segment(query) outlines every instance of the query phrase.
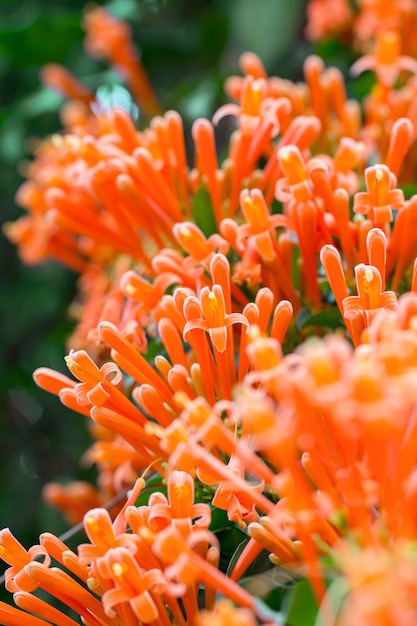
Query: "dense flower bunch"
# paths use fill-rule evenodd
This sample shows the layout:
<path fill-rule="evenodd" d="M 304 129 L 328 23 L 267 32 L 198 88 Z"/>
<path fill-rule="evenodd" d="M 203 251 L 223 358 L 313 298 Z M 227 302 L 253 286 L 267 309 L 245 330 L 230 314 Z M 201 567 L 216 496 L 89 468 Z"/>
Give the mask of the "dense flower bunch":
<path fill-rule="evenodd" d="M 43 80 L 69 97 L 62 113 L 63 132 L 41 142 L 17 198 L 28 214 L 6 228 L 27 264 L 54 258 L 79 273 L 78 324 L 70 340 L 66 361 L 72 378 L 43 367 L 34 372 L 35 382 L 88 419 L 95 442 L 85 455 L 98 467 L 98 484 L 47 485 L 44 496 L 74 523 L 82 520 L 87 540 L 74 552 L 50 532 L 40 535 L 39 544 L 26 551 L 7 528 L 0 533 L 0 556 L 10 566 L 4 578 L 17 607 L 0 604 L 0 622 L 7 625 L 108 626 L 161 625 L 302 624 L 293 616 L 309 592 L 319 625 L 413 625 L 417 622 L 417 196 L 408 193 L 416 176 L 417 68 L 415 40 L 406 36 L 417 18 L 415 2 L 367 0 L 358 3 L 313 0 L 308 4 L 310 37 L 322 37 L 342 31 L 368 50 L 352 67 L 354 75 L 371 69 L 375 79 L 363 107 L 347 97 L 343 74 L 314 55 L 305 60 L 303 84 L 268 76 L 260 60 L 250 52 L 241 57 L 242 75 L 228 78 L 225 89 L 231 100 L 209 120 L 197 119 L 192 128 L 194 163 L 189 168 L 181 116 L 172 111 L 153 117 L 147 129 L 137 130 L 127 109 L 102 107 L 93 94 L 60 66 L 45 67 Z M 99 7 L 86 15 L 87 52 L 107 59 L 122 75 L 142 111 L 151 117 L 160 109 L 131 41 L 128 27 Z M 216 151 L 216 126 L 222 131 L 224 116 L 234 116 L 235 127 L 221 162 Z M 224 555 L 224 531 L 234 537 L 231 553 Z M 127 491 L 127 498 L 117 507 L 111 499 Z"/>

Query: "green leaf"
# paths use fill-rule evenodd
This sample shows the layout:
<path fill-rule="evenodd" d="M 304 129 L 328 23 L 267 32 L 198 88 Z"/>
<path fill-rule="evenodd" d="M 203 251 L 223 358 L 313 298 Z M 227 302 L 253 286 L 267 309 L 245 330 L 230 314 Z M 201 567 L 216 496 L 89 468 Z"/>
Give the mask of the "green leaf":
<path fill-rule="evenodd" d="M 167 494 L 167 487 L 164 483 L 162 478 L 158 474 L 147 481 L 142 491 L 136 501 L 135 506 L 147 505 L 150 497 L 152 493 L 161 492 L 159 493 Z"/>
<path fill-rule="evenodd" d="M 207 238 L 208 237 L 217 231 L 217 227 L 214 215 L 211 199 L 208 191 L 204 187 L 200 187 L 197 192 L 192 202 L 192 211 L 195 222 Z"/>
<path fill-rule="evenodd" d="M 229 521 L 226 511 L 213 507 L 211 513 L 211 522 L 209 528 L 210 531 L 216 534 L 221 531 L 225 530 L 229 530 L 234 526 L 234 522 Z"/>
<path fill-rule="evenodd" d="M 296 325 L 299 330 L 309 326 L 318 326 L 333 329 L 339 328 L 345 326 L 343 320 L 337 307 L 333 307 L 325 310 L 313 315 L 311 315 L 308 309 L 301 309 L 299 316 L 297 318 Z"/>
<path fill-rule="evenodd" d="M 326 601 L 332 615 L 337 619 L 338 614 L 347 594 L 348 594 L 349 589 L 347 581 L 341 576 L 339 576 L 329 585 L 326 595 Z M 327 622 L 324 615 L 323 616 L 319 610 L 315 626 L 326 626 Z"/>
<path fill-rule="evenodd" d="M 60 95 L 46 88 L 41 87 L 23 100 L 21 100 L 18 106 L 20 114 L 28 118 L 35 117 L 44 113 L 56 111 L 62 103 L 63 99 Z"/>
<path fill-rule="evenodd" d="M 148 362 L 152 361 L 157 355 L 167 356 L 166 350 L 165 350 L 161 340 L 158 336 L 154 338 L 148 338 L 148 342 L 147 351 L 145 357 Z"/>
<path fill-rule="evenodd" d="M 397 185 L 403 190 L 405 198 L 408 199 L 417 194 L 417 185 L 411 183 L 403 185 Z"/>
<path fill-rule="evenodd" d="M 283 612 L 285 619 L 286 626 L 315 626 L 317 616 L 319 609 L 317 602 L 310 585 L 306 579 L 303 579 L 292 588 L 287 594 L 283 604 Z"/>

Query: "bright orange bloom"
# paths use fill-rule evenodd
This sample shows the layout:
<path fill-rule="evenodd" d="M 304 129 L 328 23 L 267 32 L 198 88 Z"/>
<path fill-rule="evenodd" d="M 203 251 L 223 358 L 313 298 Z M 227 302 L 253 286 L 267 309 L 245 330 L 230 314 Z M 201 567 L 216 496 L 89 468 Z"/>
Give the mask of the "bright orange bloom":
<path fill-rule="evenodd" d="M 84 85 L 80 82 L 65 68 L 58 64 L 46 64 L 41 71 L 41 80 L 46 86 L 59 92 L 65 97 L 78 100 L 88 105 L 94 101 L 94 94 Z"/>
<path fill-rule="evenodd" d="M 45 564 L 49 565 L 50 559 L 45 549 L 41 546 L 33 546 L 27 552 L 23 547 L 14 537 L 8 528 L 0 530 L 0 558 L 12 566 L 5 571 L 5 583 L 6 587 L 11 593 L 22 589 L 26 591 L 33 591 L 37 586 L 27 573 L 25 567 L 29 563 L 33 561 L 39 556 L 44 557 Z"/>
<path fill-rule="evenodd" d="M 414 130 L 412 122 L 406 117 L 401 117 L 395 121 L 391 129 L 390 138 L 386 160 L 386 165 L 396 177 L 398 175 L 405 156 L 414 138 Z"/>
<path fill-rule="evenodd" d="M 124 273 L 120 280 L 120 288 L 123 293 L 134 301 L 138 303 L 137 313 L 140 317 L 150 313 L 156 314 L 160 301 L 169 287 L 173 284 L 182 282 L 177 275 L 170 273 L 159 274 L 152 283 L 147 280 L 135 272 L 131 270 Z"/>
<path fill-rule="evenodd" d="M 272 261 L 276 254 L 275 245 L 275 230 L 280 227 L 288 227 L 288 219 L 282 215 L 271 215 L 268 210 L 267 206 L 261 191 L 257 189 L 251 190 L 242 190 L 240 197 L 240 201 L 243 213 L 247 223 L 238 227 L 236 242 L 237 248 L 241 250 L 246 239 L 251 238 L 258 253 L 261 258 L 266 261 Z"/>
<path fill-rule="evenodd" d="M 366 192 L 358 192 L 354 198 L 353 212 L 368 215 L 374 224 L 383 224 L 392 221 L 392 211 L 400 209 L 404 206 L 404 192 L 400 189 L 396 189 L 396 178 L 386 165 L 379 164 L 366 168 L 365 172 Z"/>
<path fill-rule="evenodd" d="M 0 618 L 5 625 L 12 626 L 22 626 L 23 623 L 26 626 L 44 626 L 49 623 L 33 615 L 28 614 L 26 611 L 18 609 L 5 603 L 5 602 L 0 601 Z M 77 623 L 69 619 L 62 626 L 72 626 Z M 54 617 L 53 611 L 48 614 Z M 57 622 L 57 626 L 61 626 L 61 624 Z"/>
<path fill-rule="evenodd" d="M 374 55 L 366 55 L 362 57 L 351 66 L 351 73 L 356 76 L 367 70 L 374 70 L 379 81 L 384 87 L 389 88 L 393 87 L 401 71 L 406 71 L 417 74 L 417 61 L 411 57 L 400 55 L 401 43 L 400 34 L 395 31 L 388 31 L 379 33 L 376 45 L 376 50 Z"/>
<path fill-rule="evenodd" d="M 79 559 L 82 564 L 89 565 L 95 562 L 106 554 L 109 549 L 127 545 L 132 546 L 132 537 L 126 534 L 117 535 L 116 533 L 109 514 L 107 510 L 100 508 L 88 510 L 84 517 L 84 529 L 91 544 L 82 544 L 78 546 Z"/>
<path fill-rule="evenodd" d="M 252 596 L 211 564 L 203 557 L 199 555 L 196 547 L 199 541 L 211 545 L 218 550 L 218 543 L 216 537 L 207 531 L 200 531 L 196 533 L 187 541 L 176 527 L 170 527 L 161 532 L 155 540 L 153 549 L 158 558 L 168 566 L 165 571 L 167 578 L 173 578 L 187 585 L 194 584 L 199 581 L 203 582 L 206 587 L 213 588 L 224 593 L 228 597 L 243 606 L 254 609 L 254 600 Z"/>
<path fill-rule="evenodd" d="M 245 529 L 249 523 L 256 521 L 259 517 L 256 510 L 256 506 L 250 495 L 252 488 L 262 494 L 264 486 L 263 482 L 252 484 L 248 483 L 247 489 L 243 490 L 238 490 L 233 483 L 229 484 L 224 480 L 218 487 L 213 497 L 212 502 L 213 506 L 227 511 L 228 519 L 237 523 L 240 528 Z M 228 464 L 228 468 L 233 475 L 239 476 L 244 476 L 244 466 L 242 461 L 234 456 L 232 456 Z M 199 476 L 207 484 L 211 483 L 207 480 L 207 476 L 199 472 Z"/>
<path fill-rule="evenodd" d="M 290 220 L 290 228 L 294 229 L 298 238 L 304 273 L 304 289 L 309 302 L 316 308 L 319 304 L 320 297 L 317 280 L 317 239 L 322 236 L 326 241 L 330 238 L 325 218 L 321 199 L 315 198 L 314 189 L 309 177 L 309 169 L 304 162 L 301 152 L 297 146 L 285 146 L 279 150 L 279 158 L 282 169 L 286 176 L 277 181 L 276 190 L 276 198 L 286 203 L 286 211 Z"/>
<path fill-rule="evenodd" d="M 162 618 L 161 612 L 165 612 L 165 608 L 159 599 L 160 594 L 167 590 L 170 586 L 159 569 L 151 569 L 146 571 L 140 568 L 134 557 L 128 549 L 124 547 L 111 548 L 100 561 L 98 569 L 101 578 L 112 581 L 116 586 L 104 592 L 102 600 L 106 615 L 114 617 L 114 608 L 123 603 L 127 602 L 139 620 L 144 623 L 149 623 Z"/>
<path fill-rule="evenodd" d="M 77 626 L 77 622 L 67 616 L 50 604 L 37 597 L 33 594 L 21 591 L 15 593 L 13 597 L 14 601 L 19 608 L 23 609 L 24 613 L 16 611 L 16 617 L 20 616 L 20 621 L 16 622 L 19 626 L 23 624 L 30 626 L 38 623 L 43 625 L 52 623 L 58 626 Z M 14 622 L 12 617 L 14 609 L 9 606 L 10 612 L 4 620 L 4 623 L 10 626 L 14 626 Z M 36 622 L 37 618 L 33 615 L 39 616 L 43 620 Z M 0 617 L 2 614 L 1 607 L 0 609 Z"/>
<path fill-rule="evenodd" d="M 358 296 L 347 296 L 343 301 L 343 316 L 350 320 L 355 329 L 355 334 L 354 341 L 356 342 L 360 335 L 361 330 L 370 324 L 375 315 L 382 310 L 396 310 L 398 306 L 397 298 L 394 292 L 390 291 L 382 291 L 382 281 L 380 273 L 376 267 L 370 265 L 360 264 L 355 267 L 355 273 Z"/>
<path fill-rule="evenodd" d="M 207 186 L 213 207 L 213 211 L 216 223 L 219 224 L 223 216 L 223 204 L 221 194 L 220 177 L 218 173 L 218 160 L 216 151 L 214 131 L 212 124 L 207 119 L 199 119 L 194 122 L 192 129 L 192 134 L 195 146 L 195 157 L 196 169 L 202 180 Z"/>
<path fill-rule="evenodd" d="M 236 115 L 239 119 L 239 125 L 244 133 L 251 133 L 259 124 L 262 114 L 262 108 L 266 108 L 268 101 L 265 102 L 266 94 L 266 81 L 261 78 L 255 79 L 251 76 L 244 78 L 240 106 L 236 104 L 227 104 L 218 109 L 213 119 L 215 126 L 225 115 Z M 275 132 L 272 136 L 277 135 L 277 124 L 275 119 Z"/>
<path fill-rule="evenodd" d="M 205 287 L 201 290 L 200 297 L 189 296 L 184 303 L 184 309 L 186 317 L 188 320 L 184 328 L 184 340 L 193 329 L 200 329 L 208 332 L 213 346 L 218 352 L 223 353 L 226 349 L 227 345 L 228 329 L 234 324 L 241 324 L 248 328 L 249 324 L 246 318 L 240 313 L 226 313 L 224 294 L 220 285 L 214 284 L 212 288 Z M 192 304 L 201 314 L 201 317 L 191 317 L 191 308 Z"/>
<path fill-rule="evenodd" d="M 353 12 L 348 0 L 311 0 L 307 6 L 307 13 L 308 23 L 306 29 L 307 36 L 313 41 L 325 39 L 346 33 L 352 25 L 353 17 Z"/>
<path fill-rule="evenodd" d="M 229 247 L 228 243 L 218 234 L 216 233 L 206 238 L 200 229 L 192 222 L 181 222 L 174 225 L 172 230 L 175 237 L 182 248 L 190 255 L 184 259 L 184 264 L 186 271 L 200 265 L 208 271 L 210 266 L 210 261 L 215 253 L 227 254 Z"/>
<path fill-rule="evenodd" d="M 194 503 L 194 480 L 188 473 L 180 471 L 172 471 L 168 478 L 168 499 L 161 493 L 151 495 L 149 502 L 149 523 L 152 527 L 154 522 L 160 523 L 160 520 L 164 520 L 163 528 L 170 523 L 176 526 L 176 519 L 184 530 L 181 520 L 184 522 L 189 521 L 191 529 L 192 520 L 194 520 L 192 527 L 194 531 L 205 529 L 207 530 L 211 520 L 211 515 L 210 508 L 207 504 L 201 503 Z"/>
<path fill-rule="evenodd" d="M 100 506 L 104 504 L 106 499 L 98 493 L 94 486 L 85 481 L 73 481 L 66 485 L 62 485 L 58 483 L 49 483 L 42 489 L 42 496 L 47 503 L 52 507 L 61 511 L 69 524 L 72 525 L 78 524 L 83 518 L 86 511 L 94 507 Z"/>

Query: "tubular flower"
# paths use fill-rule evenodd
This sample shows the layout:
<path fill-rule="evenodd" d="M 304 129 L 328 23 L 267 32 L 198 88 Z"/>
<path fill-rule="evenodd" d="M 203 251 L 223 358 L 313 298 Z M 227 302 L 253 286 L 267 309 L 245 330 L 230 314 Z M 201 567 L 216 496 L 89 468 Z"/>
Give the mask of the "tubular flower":
<path fill-rule="evenodd" d="M 201 290 L 200 297 L 189 296 L 184 303 L 185 313 L 188 320 L 184 328 L 183 334 L 185 339 L 189 333 L 195 329 L 200 329 L 208 332 L 213 345 L 217 352 L 222 353 L 226 350 L 228 337 L 228 329 L 234 324 L 241 324 L 248 328 L 249 323 L 245 316 L 240 313 L 226 313 L 226 308 L 223 290 L 220 285 L 214 284 L 212 288 L 205 287 Z M 201 317 L 191 317 L 192 304 L 196 311 L 200 311 Z"/>
<path fill-rule="evenodd" d="M 216 113 L 213 119 L 215 125 L 226 115 L 237 115 L 240 119 L 240 126 L 244 133 L 251 133 L 258 125 L 260 120 L 262 109 L 268 104 L 265 100 L 266 96 L 266 81 L 262 78 L 255 79 L 249 75 L 244 81 L 242 90 L 241 105 L 229 104 L 222 106 Z"/>
<path fill-rule="evenodd" d="M 334 2 L 331 0 L 311 0 L 307 6 L 307 13 L 308 23 L 306 29 L 307 36 L 313 41 L 326 39 L 333 36 L 341 34 L 342 36 L 348 32 L 352 25 L 354 14 L 348 0 L 337 0 Z"/>
<path fill-rule="evenodd" d="M 86 534 L 91 543 L 89 544 L 82 544 L 78 546 L 78 551 L 80 562 L 89 565 L 107 554 L 108 550 L 121 546 L 128 545 L 132 547 L 132 537 L 128 535 L 116 535 L 109 513 L 105 509 L 97 508 L 88 511 L 84 517 L 83 523 Z"/>
<path fill-rule="evenodd" d="M 384 224 L 392 220 L 392 211 L 400 209 L 404 206 L 404 195 L 402 190 L 395 188 L 396 182 L 396 178 L 385 165 L 379 164 L 365 169 L 365 179 L 367 190 L 366 192 L 358 192 L 354 198 L 354 212 L 367 215 L 374 224 Z"/>
<path fill-rule="evenodd" d="M 206 239 L 204 235 L 198 227 L 191 222 L 182 222 L 173 226 L 173 233 L 179 244 L 189 255 L 185 260 L 185 266 L 186 270 L 193 267 L 200 265 L 207 270 L 209 270 L 211 259 L 215 253 L 227 254 L 229 247 L 228 243 L 219 235 L 215 234 Z"/>
<path fill-rule="evenodd" d="M 44 66 L 41 72 L 41 80 L 46 86 L 57 91 L 67 98 L 78 100 L 87 105 L 91 104 L 95 98 L 94 94 L 64 67 L 58 64 L 51 63 Z"/>
<path fill-rule="evenodd" d="M 64 486 L 58 483 L 49 483 L 42 489 L 42 497 L 49 505 L 63 513 L 65 518 L 69 524 L 73 525 L 81 522 L 86 511 L 94 507 L 103 505 L 108 498 L 106 494 L 99 493 L 95 487 L 86 481 L 73 481 Z"/>
<path fill-rule="evenodd" d="M 287 217 L 280 215 L 269 215 L 267 207 L 264 199 L 260 190 L 255 189 L 250 191 L 244 189 L 241 193 L 240 200 L 243 213 L 246 219 L 247 223 L 239 227 L 236 241 L 237 248 L 242 250 L 245 240 L 251 238 L 258 253 L 261 259 L 267 262 L 272 261 L 276 254 L 274 249 L 275 233 L 275 229 L 279 227 L 286 227 L 288 223 Z"/>
<path fill-rule="evenodd" d="M 120 288 L 123 293 L 130 298 L 138 303 L 137 315 L 142 316 L 150 313 L 157 315 L 156 311 L 160 301 L 169 287 L 173 284 L 180 283 L 179 277 L 171 273 L 164 273 L 156 277 L 152 284 L 132 270 L 131 270 L 123 274 L 120 283 Z"/>
<path fill-rule="evenodd" d="M 358 296 L 348 296 L 342 301 L 344 319 L 349 319 L 354 329 L 354 340 L 356 343 L 363 329 L 369 325 L 372 320 L 380 311 L 389 310 L 396 310 L 398 306 L 398 302 L 395 293 L 391 291 L 382 292 L 382 282 L 380 273 L 376 267 L 359 264 L 355 269 L 356 284 L 358 292 Z"/>
<path fill-rule="evenodd" d="M 397 79 L 400 71 L 406 71 L 417 74 L 417 61 L 410 57 L 401 55 L 400 52 L 401 45 L 399 33 L 394 31 L 380 32 L 377 41 L 376 50 L 374 55 L 366 55 L 354 63 L 351 68 L 351 73 L 356 76 L 366 70 L 374 70 L 379 81 L 384 87 L 389 88 L 393 86 Z"/>
<path fill-rule="evenodd" d="M 201 531 L 184 540 L 179 530 L 173 527 L 161 532 L 156 539 L 153 548 L 156 555 L 169 566 L 165 571 L 168 578 L 174 578 L 179 582 L 189 585 L 201 580 L 208 588 L 212 587 L 223 592 L 230 598 L 240 604 L 249 608 L 254 608 L 253 598 L 249 594 L 207 561 L 207 557 L 200 556 L 195 548 L 198 546 L 198 541 L 202 541 L 218 550 L 218 545 L 214 535 L 206 531 Z"/>
<path fill-rule="evenodd" d="M 305 278 L 305 289 L 308 299 L 313 306 L 317 307 L 319 302 L 316 265 L 317 261 L 317 241 L 321 236 L 327 240 L 329 236 L 321 201 L 314 196 L 314 189 L 308 176 L 308 168 L 305 164 L 299 149 L 294 146 L 280 148 L 279 155 L 281 166 L 286 176 L 278 180 L 276 188 L 276 197 L 287 204 L 287 209 L 291 227 L 296 231 L 299 244 Z"/>
<path fill-rule="evenodd" d="M 27 551 L 23 547 L 14 537 L 9 529 L 3 529 L 0 533 L 0 558 L 12 566 L 5 571 L 6 588 L 12 592 L 22 589 L 28 591 L 33 591 L 37 586 L 26 573 L 25 566 L 40 556 L 45 557 L 46 566 L 51 562 L 45 549 L 41 546 L 34 546 Z"/>
<path fill-rule="evenodd" d="M 176 521 L 189 520 L 190 524 L 194 519 L 193 528 L 195 531 L 203 529 L 207 530 L 210 522 L 210 509 L 208 505 L 201 503 L 194 504 L 194 480 L 188 473 L 179 471 L 173 471 L 168 478 L 168 498 L 160 494 L 151 495 L 149 502 L 149 523 L 152 527 L 154 521 L 160 527 L 160 520 L 167 520 L 163 527 L 171 523 L 175 525 Z"/>
<path fill-rule="evenodd" d="M 249 523 L 256 521 L 259 516 L 256 510 L 256 506 L 251 497 L 247 492 L 248 489 L 254 489 L 261 493 L 263 492 L 264 482 L 252 485 L 248 481 L 246 490 L 239 490 L 233 485 L 228 485 L 226 481 L 219 485 L 213 497 L 212 502 L 215 507 L 227 511 L 228 519 L 237 523 L 240 528 L 245 529 Z M 235 457 L 231 457 L 228 466 L 231 473 L 242 477 L 244 473 L 243 463 Z M 200 479 L 204 475 L 204 483 L 211 484 L 206 475 L 200 473 Z"/>
<path fill-rule="evenodd" d="M 127 602 L 138 619 L 144 623 L 150 623 L 160 618 L 159 611 L 165 609 L 158 598 L 169 586 L 161 571 L 156 569 L 145 571 L 140 568 L 128 549 L 120 547 L 108 550 L 100 562 L 98 569 L 100 576 L 104 579 L 112 581 L 115 586 L 104 593 L 102 599 L 103 604 L 106 614 L 110 617 L 114 616 L 114 609 L 123 603 Z"/>

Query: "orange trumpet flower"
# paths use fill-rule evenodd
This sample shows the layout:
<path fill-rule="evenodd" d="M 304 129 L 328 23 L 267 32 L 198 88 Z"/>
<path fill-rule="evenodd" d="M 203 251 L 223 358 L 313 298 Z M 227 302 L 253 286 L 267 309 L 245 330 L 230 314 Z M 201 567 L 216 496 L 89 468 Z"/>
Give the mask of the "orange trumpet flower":
<path fill-rule="evenodd" d="M 354 205 L 353 209 L 355 213 L 367 215 L 370 220 L 375 224 L 384 224 L 393 220 L 392 211 L 400 209 L 404 206 L 404 192 L 400 189 L 396 189 L 396 178 L 386 165 L 378 164 L 365 169 L 365 179 L 367 190 L 366 192 L 358 192 L 354 198 Z"/>
<path fill-rule="evenodd" d="M 208 332 L 213 345 L 218 352 L 223 353 L 226 349 L 227 344 L 228 328 L 235 324 L 241 324 L 249 328 L 249 323 L 246 317 L 240 313 L 226 313 L 225 302 L 223 291 L 220 285 L 214 284 L 211 290 L 207 285 L 201 291 L 200 298 L 193 296 L 189 296 L 184 303 L 184 310 L 186 314 L 190 311 L 190 305 L 194 304 L 201 313 L 201 317 L 197 318 L 189 319 L 185 325 L 183 335 L 185 340 L 190 331 L 194 329 L 200 329 Z"/>
<path fill-rule="evenodd" d="M 362 57 L 352 65 L 350 70 L 352 75 L 356 76 L 367 70 L 374 70 L 379 81 L 384 87 L 389 88 L 393 87 L 401 71 L 405 71 L 417 74 L 417 61 L 411 57 L 400 54 L 401 50 L 401 41 L 400 34 L 396 31 L 390 30 L 379 34 L 377 41 L 375 54 L 366 55 Z"/>

